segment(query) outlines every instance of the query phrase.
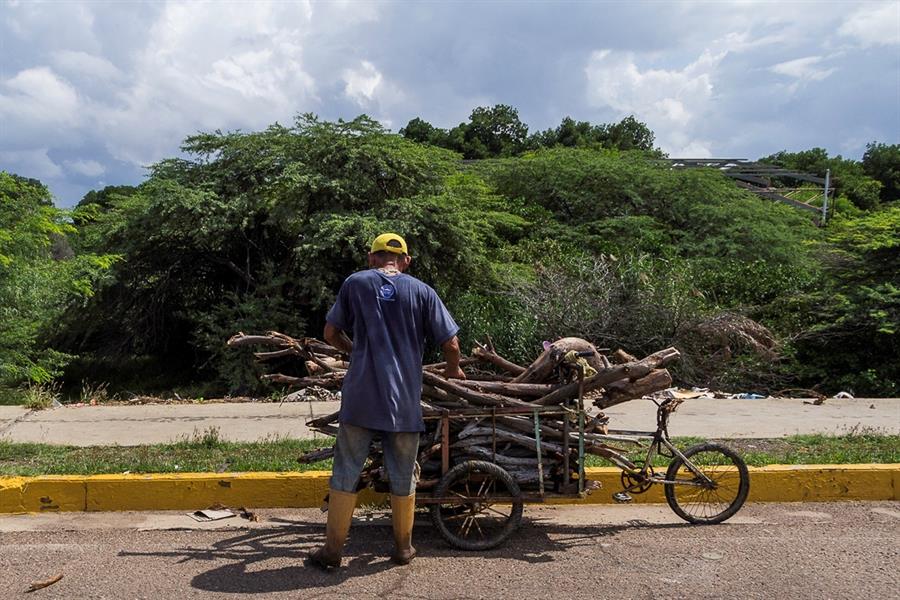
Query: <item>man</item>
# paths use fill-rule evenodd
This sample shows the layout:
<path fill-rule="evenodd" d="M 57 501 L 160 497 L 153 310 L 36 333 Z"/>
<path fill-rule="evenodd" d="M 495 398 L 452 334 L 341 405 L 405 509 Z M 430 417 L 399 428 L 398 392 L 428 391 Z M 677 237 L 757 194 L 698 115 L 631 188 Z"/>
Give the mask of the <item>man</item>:
<path fill-rule="evenodd" d="M 310 554 L 311 562 L 323 568 L 340 566 L 343 547 L 348 533 L 356 501 L 358 480 L 367 458 L 373 436 L 380 432 L 391 491 L 392 517 L 395 547 L 392 559 L 399 564 L 408 564 L 417 554 L 411 543 L 415 503 L 415 468 L 420 432 L 425 431 L 420 402 L 422 379 L 422 360 L 426 339 L 441 346 L 446 363 L 444 377 L 465 379 L 459 364 L 458 327 L 434 290 L 414 277 L 405 274 L 411 263 L 405 240 L 397 234 L 385 233 L 374 239 L 368 257 L 369 269 L 349 276 L 342 285 L 334 305 L 326 316 L 325 339 L 333 346 L 350 355 L 350 366 L 343 383 L 341 407 L 329 496 L 326 544 Z"/>

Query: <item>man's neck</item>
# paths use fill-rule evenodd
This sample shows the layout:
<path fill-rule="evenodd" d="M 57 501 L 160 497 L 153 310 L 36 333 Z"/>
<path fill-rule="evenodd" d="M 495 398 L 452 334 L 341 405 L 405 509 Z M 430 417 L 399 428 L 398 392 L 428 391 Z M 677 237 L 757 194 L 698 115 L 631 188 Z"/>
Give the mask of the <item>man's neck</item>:
<path fill-rule="evenodd" d="M 397 265 L 393 263 L 389 263 L 376 268 L 376 269 L 388 275 L 395 275 L 401 272 Z"/>

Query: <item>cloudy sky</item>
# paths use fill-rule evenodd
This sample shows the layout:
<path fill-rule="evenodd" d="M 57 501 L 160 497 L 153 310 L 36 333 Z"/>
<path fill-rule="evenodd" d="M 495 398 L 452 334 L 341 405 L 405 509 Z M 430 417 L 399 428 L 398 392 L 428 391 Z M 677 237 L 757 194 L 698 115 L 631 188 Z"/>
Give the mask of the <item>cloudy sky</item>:
<path fill-rule="evenodd" d="M 106 185 L 141 182 L 147 164 L 178 153 L 179 142 L 192 132 L 219 129 L 256 130 L 276 121 L 288 124 L 297 112 L 314 112 L 327 119 L 368 114 L 395 131 L 416 115 L 445 128 L 466 120 L 473 107 L 501 103 L 514 105 L 532 130 L 556 126 L 564 116 L 595 122 L 614 122 L 632 113 L 656 131 L 657 143 L 674 157 L 759 157 L 776 151 L 825 147 L 832 153 L 860 159 L 868 141 L 900 142 L 900 1 L 860 2 L 470 2 L 103 2 L 0 0 L 0 169 L 40 179 L 49 185 L 61 207 L 74 205 L 86 191 Z"/>

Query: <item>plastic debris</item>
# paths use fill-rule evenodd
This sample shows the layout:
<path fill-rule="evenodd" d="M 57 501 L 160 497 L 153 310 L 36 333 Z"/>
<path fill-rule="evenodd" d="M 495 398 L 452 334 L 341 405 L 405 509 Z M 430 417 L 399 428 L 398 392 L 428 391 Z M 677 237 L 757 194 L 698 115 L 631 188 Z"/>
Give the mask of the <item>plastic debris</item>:
<path fill-rule="evenodd" d="M 834 395 L 833 398 L 844 399 L 854 399 L 854 396 L 849 393 L 845 391 L 841 391 Z"/>
<path fill-rule="evenodd" d="M 193 519 L 199 522 L 215 521 L 234 517 L 237 515 L 229 509 L 221 510 L 208 509 L 204 510 L 199 510 L 189 514 Z"/>

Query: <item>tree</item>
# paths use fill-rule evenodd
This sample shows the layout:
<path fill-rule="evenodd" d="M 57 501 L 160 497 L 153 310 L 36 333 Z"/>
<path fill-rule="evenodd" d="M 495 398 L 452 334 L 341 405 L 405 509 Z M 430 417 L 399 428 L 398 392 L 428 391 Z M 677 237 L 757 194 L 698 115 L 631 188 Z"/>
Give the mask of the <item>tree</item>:
<path fill-rule="evenodd" d="M 520 121 L 517 110 L 509 105 L 498 104 L 492 107 L 476 107 L 472 112 L 464 134 L 465 145 L 463 154 L 468 158 L 485 158 L 490 157 L 513 156 L 522 151 L 527 137 L 528 126 Z"/>
<path fill-rule="evenodd" d="M 804 331 L 795 337 L 797 360 L 807 380 L 825 384 L 829 390 L 845 389 L 857 395 L 887 396 L 892 397 L 900 393 L 900 234 L 900 206 L 890 206 L 853 219 L 835 219 L 827 235 L 832 250 L 828 257 L 826 277 L 820 291 L 800 300 L 797 310 L 800 314 L 813 316 Z"/>
<path fill-rule="evenodd" d="M 645 123 L 639 121 L 632 115 L 615 124 L 603 126 L 602 142 L 605 147 L 628 151 L 629 150 L 641 150 L 647 152 L 653 152 L 655 138 L 654 134 Z"/>
<path fill-rule="evenodd" d="M 438 287 L 447 298 L 490 281 L 487 253 L 526 223 L 506 211 L 484 184 L 457 174 L 457 154 L 387 133 L 379 124 L 364 116 L 348 122 L 326 122 L 304 114 L 290 127 L 274 125 L 261 132 L 205 133 L 189 137 L 182 146 L 187 157 L 162 161 L 152 167 L 149 179 L 133 194 L 111 196 L 109 210 L 98 213 L 81 227 L 80 235 L 99 251 L 121 254 L 114 281 L 104 287 L 85 308 L 69 314 L 67 344 L 92 349 L 97 355 L 166 357 L 172 363 L 208 366 L 233 392 L 258 386 L 251 356 L 226 350 L 222 342 L 236 331 L 279 329 L 295 335 L 319 335 L 324 317 L 344 277 L 364 266 L 364 256 L 372 237 L 386 229 L 402 233 L 415 251 L 412 273 Z"/>
<path fill-rule="evenodd" d="M 886 203 L 900 200 L 900 144 L 886 144 L 873 142 L 867 145 L 865 154 L 863 155 L 862 164 L 865 174 L 881 183 L 881 202 Z"/>
<path fill-rule="evenodd" d="M 408 122 L 407 126 L 400 129 L 399 134 L 412 141 L 425 144 L 429 144 L 441 147 L 448 148 L 448 135 L 446 130 L 435 127 L 429 123 L 420 118 L 416 117 Z"/>
<path fill-rule="evenodd" d="M 814 148 L 807 150 L 793 153 L 782 151 L 760 159 L 760 162 L 772 164 L 782 167 L 825 177 L 826 171 L 830 169 L 836 195 L 844 195 L 858 208 L 867 210 L 879 205 L 881 185 L 878 181 L 867 175 L 861 163 L 840 156 L 830 157 L 824 148 Z"/>
<path fill-rule="evenodd" d="M 46 383 L 58 375 L 61 369 L 71 357 L 52 348 L 46 343 L 64 310 L 92 294 L 94 282 L 115 258 L 87 254 L 75 257 L 68 253 L 53 252 L 74 230 L 67 220 L 67 214 L 53 206 L 48 189 L 38 181 L 0 171 L 0 387 L 7 388 L 29 383 Z"/>
<path fill-rule="evenodd" d="M 653 145 L 655 139 L 654 132 L 632 115 L 617 123 L 594 125 L 586 121 L 576 121 L 570 117 L 565 117 L 557 128 L 535 133 L 528 139 L 528 146 L 533 149 L 544 147 L 547 148 L 556 146 L 573 147 L 587 147 L 613 149 L 626 151 L 637 150 L 659 154 Z"/>

